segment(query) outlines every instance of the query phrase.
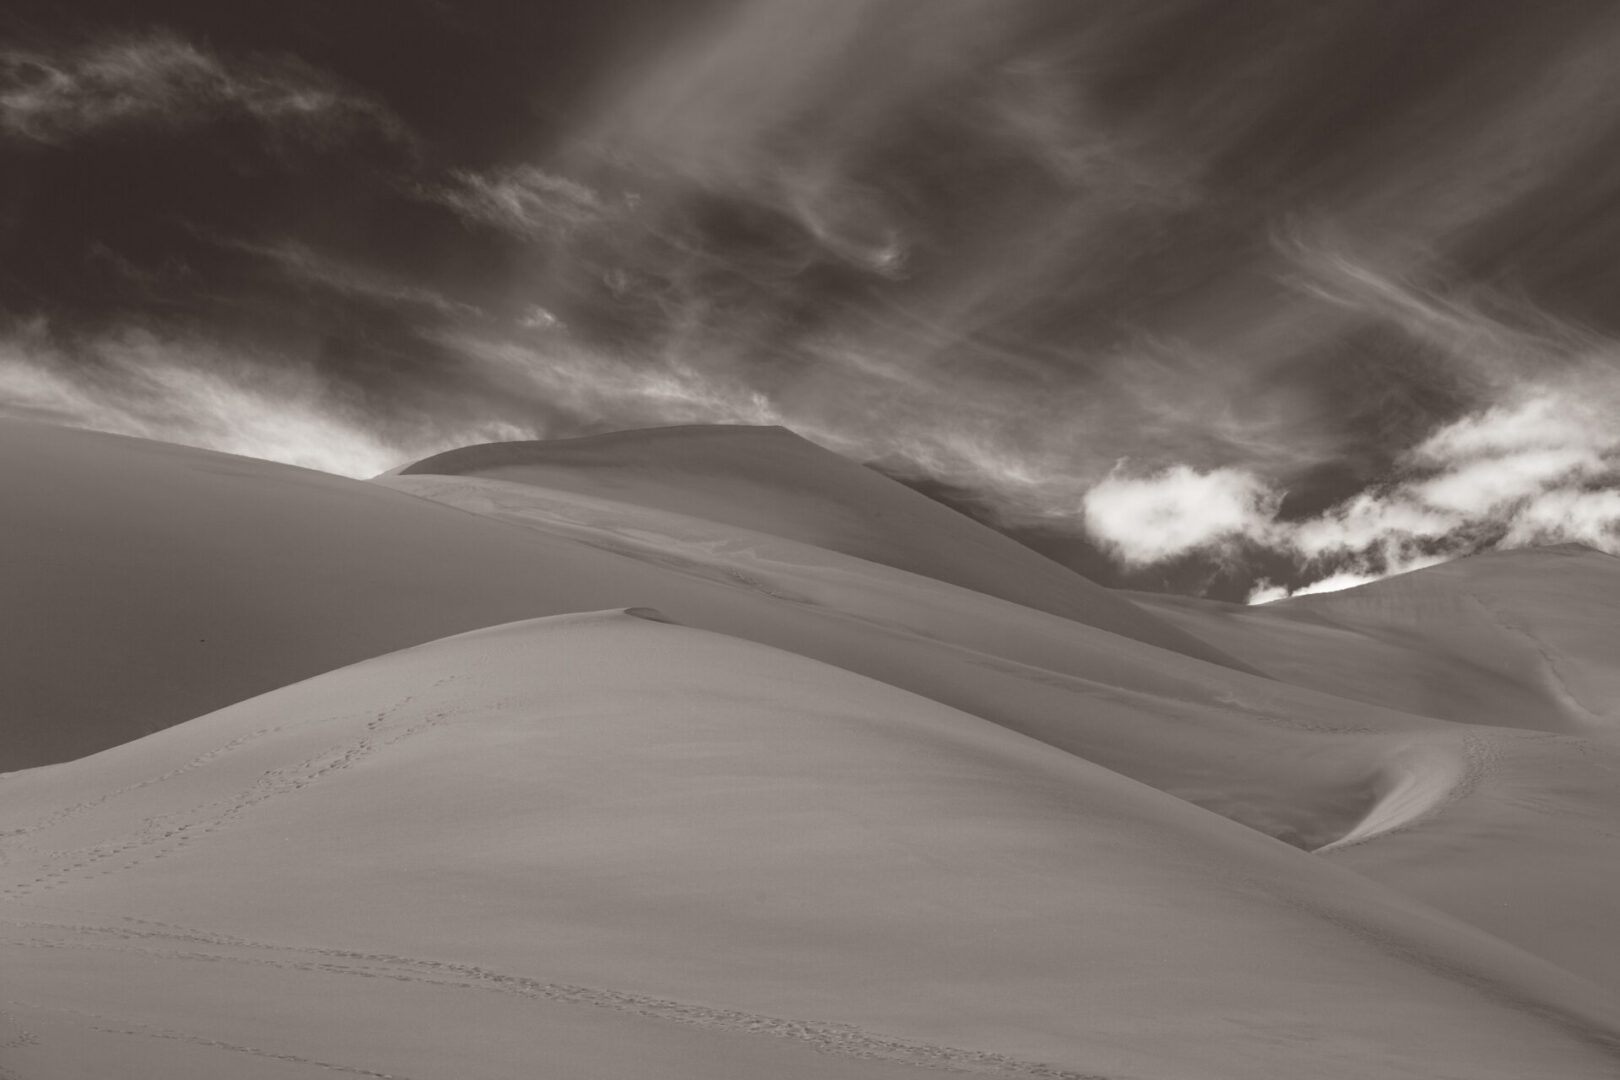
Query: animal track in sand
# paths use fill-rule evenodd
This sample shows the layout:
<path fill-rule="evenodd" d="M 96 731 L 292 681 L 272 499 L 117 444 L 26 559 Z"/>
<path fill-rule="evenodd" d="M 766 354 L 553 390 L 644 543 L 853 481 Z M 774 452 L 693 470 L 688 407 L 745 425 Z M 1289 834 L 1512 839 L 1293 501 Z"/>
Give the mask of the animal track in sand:
<path fill-rule="evenodd" d="M 372 716 L 359 737 L 346 739 L 298 763 L 265 771 L 252 786 L 182 811 L 146 817 L 135 830 L 88 848 L 61 850 L 39 849 L 21 839 L 127 794 L 177 777 L 287 725 L 261 729 L 201 755 L 164 774 L 67 807 L 0 838 L 0 844 L 34 853 L 37 861 L 31 868 L 16 867 L 20 878 L 0 890 L 0 898 L 21 899 L 93 877 L 125 871 L 182 850 L 199 837 L 218 831 L 254 806 L 297 792 L 332 774 L 347 770 L 382 750 L 438 725 L 452 714 L 448 709 L 430 712 L 414 722 L 393 728 L 390 723 L 421 694 L 410 694 Z M 446 676 L 431 684 L 426 693 L 454 681 L 456 676 Z M 3 869 L 11 869 L 9 854 Z"/>
<path fill-rule="evenodd" d="M 1111 1080 L 1101 1075 L 1069 1070 L 986 1051 L 969 1050 L 886 1036 L 851 1025 L 815 1020 L 799 1020 L 683 1002 L 615 990 L 544 981 L 457 962 L 342 949 L 267 943 L 175 924 L 126 918 L 124 927 L 9 920 L 0 920 L 10 926 L 77 935 L 78 941 L 41 936 L 11 944 L 27 947 L 129 952 L 160 960 L 219 962 L 328 975 L 424 984 L 450 990 L 505 994 L 563 1004 L 604 1008 L 645 1018 L 737 1034 L 776 1037 L 807 1043 L 818 1051 L 846 1057 L 902 1063 L 942 1072 L 1051 1080 Z M 164 1035 L 231 1049 L 235 1047 L 194 1036 Z M 336 1070 L 377 1077 L 386 1074 L 337 1066 Z M 167 941 L 181 948 L 149 947 Z M 122 1034 L 150 1034 L 131 1029 Z"/>

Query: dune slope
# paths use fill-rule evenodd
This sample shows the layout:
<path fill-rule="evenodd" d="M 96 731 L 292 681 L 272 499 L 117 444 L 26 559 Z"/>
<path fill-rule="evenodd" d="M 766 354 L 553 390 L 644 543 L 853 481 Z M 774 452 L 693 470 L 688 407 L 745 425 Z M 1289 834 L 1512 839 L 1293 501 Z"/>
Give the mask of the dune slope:
<path fill-rule="evenodd" d="M 0 769 L 48 763 L 86 754 L 301 678 L 446 634 L 513 619 L 609 606 L 618 583 L 636 594 L 637 567 L 621 570 L 617 560 L 522 534 L 372 485 L 270 463 L 147 441 L 5 421 L 0 424 L 0 477 L 8 500 L 0 531 L 7 558 L 0 561 L 0 713 L 6 718 Z"/>
<path fill-rule="evenodd" d="M 1140 610 L 1122 596 L 1100 587 L 1006 537 L 882 475 L 828 451 L 780 427 L 689 425 L 552 441 L 495 443 L 456 449 L 404 466 L 390 476 L 444 475 L 494 479 L 665 510 L 790 539 L 905 570 L 1103 628 L 1151 644 L 1231 666 L 1243 665 L 1201 641 Z"/>
<path fill-rule="evenodd" d="M 1144 607 L 1282 679 L 1342 696 L 1455 721 L 1579 734 L 1620 729 L 1620 656 L 1615 613 L 1620 610 L 1620 560 L 1579 544 L 1481 554 L 1335 593 L 1306 596 L 1256 607 L 1216 604 L 1190 599 L 1132 594 Z"/>
<path fill-rule="evenodd" d="M 1620 955 L 1590 946 L 1605 935 L 1620 894 L 1620 834 L 1608 826 L 1620 817 L 1620 748 L 1613 739 L 1568 737 L 1427 718 L 1219 667 L 871 562 L 674 513 L 514 483 L 459 477 L 408 476 L 386 481 L 496 520 L 621 554 L 765 604 L 720 612 L 715 595 L 681 608 L 709 626 L 792 649 L 930 697 L 1093 761 L 1296 846 L 1321 852 L 1586 976 L 1620 988 Z M 1378 683 L 1382 671 L 1372 662 L 1358 679 Z M 1344 651 L 1322 650 L 1323 663 L 1344 663 Z"/>
<path fill-rule="evenodd" d="M 651 603 L 684 623 L 795 652 L 921 695 L 1116 772 L 1361 873 L 1583 976 L 1620 988 L 1620 957 L 1590 943 L 1606 939 L 1619 893 L 1620 750 L 1601 730 L 1575 737 L 1437 719 L 1258 676 L 876 562 L 775 535 L 621 501 L 477 477 L 406 475 L 370 485 L 158 444 L 18 426 L 0 427 L 16 452 L 6 456 L 16 513 L 3 522 L 16 558 L 0 569 L 12 605 L 0 662 L 7 729 L 0 751 L 13 766 L 51 746 L 99 749 L 274 686 L 444 634 L 518 618 Z M 1517 588 L 1523 625 L 1588 641 L 1604 615 L 1555 589 L 1536 590 L 1534 569 Z M 1577 575 L 1562 591 L 1601 596 L 1593 582 Z M 1320 649 L 1323 667 L 1344 663 L 1354 649 Z M 1587 652 L 1587 680 L 1604 678 L 1602 652 Z M 1359 681 L 1378 683 L 1377 653 L 1373 657 Z M 452 504 L 438 506 L 383 485 Z"/>
<path fill-rule="evenodd" d="M 72 759 L 321 671 L 451 633 L 520 618 L 647 603 L 673 607 L 682 619 L 796 648 L 828 635 L 798 628 L 791 641 L 776 641 L 773 619 L 753 616 L 769 598 L 749 597 L 593 546 L 496 523 L 370 484 L 264 462 L 147 441 L 13 422 L 0 423 L 0 475 L 9 501 L 0 529 L 9 558 L 0 562 L 0 593 L 8 601 L 0 626 L 0 707 L 8 727 L 0 746 L 0 770 Z M 78 659 L 87 653 L 99 659 L 90 673 Z M 818 647 L 844 649 L 833 639 Z"/>
<path fill-rule="evenodd" d="M 631 615 L 611 613 L 503 625 L 390 655 L 265 695 L 81 761 L 0 779 L 0 952 L 7 974 L 7 1067 L 37 1080 L 107 1073 L 134 1060 L 166 1076 L 358 1074 L 476 1079 L 547 1067 L 551 1075 L 887 1077 L 898 1067 L 1009 1077 L 1610 1077 L 1616 1066 L 1615 1003 L 1593 986 L 1347 872 L 1046 745 L 894 688 L 778 650 Z"/>

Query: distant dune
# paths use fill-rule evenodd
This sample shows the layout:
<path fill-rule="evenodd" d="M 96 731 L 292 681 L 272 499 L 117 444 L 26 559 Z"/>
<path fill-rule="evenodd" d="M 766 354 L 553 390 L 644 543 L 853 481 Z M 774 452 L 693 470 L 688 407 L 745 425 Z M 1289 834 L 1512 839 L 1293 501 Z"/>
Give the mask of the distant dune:
<path fill-rule="evenodd" d="M 1619 639 L 1620 560 L 1574 547 L 1483 555 L 1348 591 L 1255 608 L 1110 593 L 870 471 L 775 429 L 688 428 L 453 452 L 368 483 L 138 440 L 4 423 L 0 467 L 8 498 L 0 688 L 6 722 L 0 790 L 0 1077 L 314 1077 L 884 1080 L 936 1074 L 1119 1080 L 1604 1077 L 1620 1075 L 1620 956 L 1606 947 L 1620 895 Z"/>
<path fill-rule="evenodd" d="M 1620 560 L 1581 544 L 1481 554 L 1348 590 L 1249 607 L 1132 593 L 1139 603 L 1177 625 L 1288 681 L 1412 712 L 1463 722 L 1575 733 L 1613 730 L 1620 722 L 1620 641 L 1615 616 L 1620 609 Z"/>
<path fill-rule="evenodd" d="M 15 735 L 0 747 L 0 769 L 30 766 L 86 754 L 296 679 L 446 634 L 512 619 L 648 603 L 672 606 L 691 620 L 737 633 L 736 619 L 722 619 L 710 609 L 749 600 L 704 601 L 715 589 L 591 547 L 506 528 L 374 485 L 254 460 L 147 441 L 0 421 L 0 474 L 9 497 L 4 529 L 10 557 L 0 564 L 0 587 L 10 608 L 0 665 L 6 708 L 16 720 Z M 871 473 L 871 482 L 946 515 L 942 537 L 959 521 L 970 540 L 1003 541 L 1034 569 L 1030 593 L 1050 591 L 1087 623 L 1220 660 L 1216 650 L 968 520 Z M 81 673 L 72 658 L 85 650 L 102 657 L 93 676 Z M 916 544 L 939 522 L 912 525 Z M 857 481 L 868 471 L 848 466 Z"/>
<path fill-rule="evenodd" d="M 395 475 L 443 475 L 487 478 L 631 503 L 778 536 L 916 573 L 1218 663 L 1242 666 L 1206 643 L 1142 612 L 1137 606 L 1001 534 L 881 474 L 836 455 L 781 427 L 696 425 L 661 428 L 561 440 L 488 444 L 449 451 L 397 469 Z"/>

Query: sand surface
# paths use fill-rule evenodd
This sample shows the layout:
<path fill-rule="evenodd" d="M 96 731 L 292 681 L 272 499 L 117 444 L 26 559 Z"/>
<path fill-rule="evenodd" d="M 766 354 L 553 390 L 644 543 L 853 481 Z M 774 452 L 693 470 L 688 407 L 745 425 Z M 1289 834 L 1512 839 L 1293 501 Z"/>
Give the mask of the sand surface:
<path fill-rule="evenodd" d="M 1147 643 L 1226 664 L 1237 663 L 1194 635 L 1186 635 L 1116 595 L 992 530 L 876 472 L 845 459 L 779 427 L 693 425 L 564 440 L 491 444 L 450 451 L 395 470 L 397 476 L 445 475 L 492 479 L 629 503 L 795 540 L 954 584 L 1109 630 Z"/>
<path fill-rule="evenodd" d="M 687 430 L 479 454 L 367 483 L 134 440 L 4 424 L 11 551 L 5 660 L 7 760 L 0 790 L 0 1077 L 722 1077 L 1606 1077 L 1620 1075 L 1620 957 L 1608 947 L 1620 880 L 1620 754 L 1612 727 L 1619 560 L 1555 548 L 1470 559 L 1356 590 L 1256 609 L 1131 597 L 995 556 L 997 546 L 919 511 L 871 512 L 890 480 L 826 466 L 818 448 L 726 463 L 725 446 L 783 443 L 773 432 Z"/>

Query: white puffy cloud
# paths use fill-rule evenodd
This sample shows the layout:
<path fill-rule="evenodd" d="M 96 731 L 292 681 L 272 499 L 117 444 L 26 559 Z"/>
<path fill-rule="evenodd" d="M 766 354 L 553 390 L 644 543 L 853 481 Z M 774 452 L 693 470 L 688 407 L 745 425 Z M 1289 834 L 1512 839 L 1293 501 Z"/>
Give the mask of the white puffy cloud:
<path fill-rule="evenodd" d="M 1347 588 L 1488 547 L 1510 547 L 1575 541 L 1620 554 L 1620 376 L 1595 363 L 1555 384 L 1519 388 L 1508 400 L 1441 425 L 1400 458 L 1396 477 L 1306 520 L 1278 521 L 1273 514 L 1283 493 L 1252 474 L 1228 469 L 1204 474 L 1182 464 L 1146 477 L 1109 476 L 1085 496 L 1085 525 L 1093 537 L 1128 567 L 1151 565 L 1195 551 L 1220 549 L 1240 539 L 1291 557 L 1322 576 L 1291 592 L 1296 596 Z M 1250 603 L 1266 603 L 1291 595 L 1288 589 L 1264 580 L 1253 588 Z"/>
<path fill-rule="evenodd" d="M 1601 456 L 1590 448 L 1569 447 L 1561 449 L 1535 449 L 1458 464 L 1429 479 L 1409 485 L 1408 490 L 1420 503 L 1440 511 L 1469 516 L 1485 514 L 1503 506 L 1588 477 L 1601 475 L 1605 467 Z"/>
<path fill-rule="evenodd" d="M 1502 541 L 1502 546 L 1512 547 L 1564 542 L 1579 542 L 1613 553 L 1620 553 L 1620 489 L 1611 488 L 1595 490 L 1563 489 L 1546 493 L 1524 507 L 1513 517 L 1510 529 Z"/>
<path fill-rule="evenodd" d="M 1540 450 L 1586 449 L 1615 438 L 1611 416 L 1605 417 L 1606 406 L 1612 406 L 1612 388 L 1583 385 L 1559 392 L 1549 389 L 1521 394 L 1514 402 L 1501 404 L 1457 420 L 1437 430 L 1411 451 L 1409 456 L 1417 462 L 1442 465 Z"/>
<path fill-rule="evenodd" d="M 1083 503 L 1084 523 L 1091 534 L 1128 566 L 1143 566 L 1218 546 L 1237 537 L 1264 535 L 1269 529 L 1277 498 L 1258 477 L 1244 471 L 1222 468 L 1203 473 L 1182 464 L 1143 476 L 1130 476 L 1118 469 L 1087 492 Z"/>
<path fill-rule="evenodd" d="M 1443 537 L 1455 531 L 1462 523 L 1461 516 L 1425 505 L 1400 489 L 1383 492 L 1363 492 L 1311 519 L 1287 524 L 1278 535 L 1285 536 L 1287 547 L 1308 559 L 1318 559 L 1339 553 L 1360 551 L 1370 548 L 1390 549 L 1423 540 Z"/>
<path fill-rule="evenodd" d="M 1409 497 L 1470 522 L 1489 522 L 1504 530 L 1502 546 L 1578 540 L 1613 552 L 1620 548 L 1620 374 L 1596 365 L 1588 373 L 1561 385 L 1521 391 L 1513 401 L 1458 420 L 1433 433 L 1407 456 L 1415 467 L 1437 470 L 1407 485 Z"/>

